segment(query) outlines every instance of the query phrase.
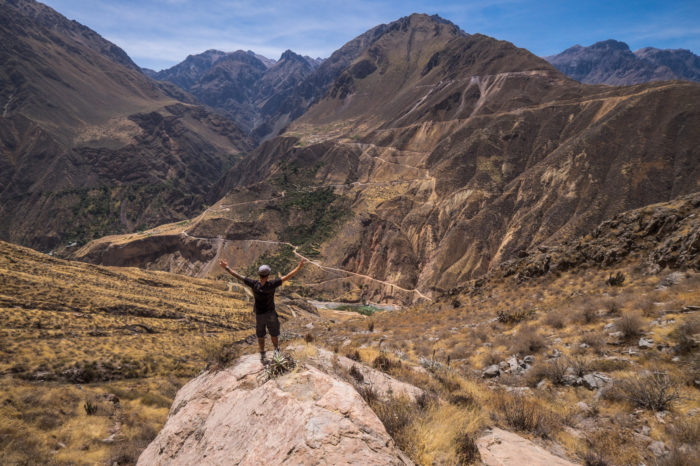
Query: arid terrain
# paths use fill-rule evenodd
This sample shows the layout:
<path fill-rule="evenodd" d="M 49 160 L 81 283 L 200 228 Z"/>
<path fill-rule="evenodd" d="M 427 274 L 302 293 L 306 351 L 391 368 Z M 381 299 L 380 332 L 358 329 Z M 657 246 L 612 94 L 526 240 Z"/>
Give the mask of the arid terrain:
<path fill-rule="evenodd" d="M 700 457 L 700 82 L 664 81 L 619 87 L 578 83 L 526 49 L 480 34 L 470 34 L 437 15 L 413 14 L 373 28 L 346 43 L 321 62 L 286 51 L 276 64 L 252 52 L 204 52 L 158 74 L 140 68 L 120 49 L 88 28 L 33 0 L 0 0 L 0 108 L 0 239 L 0 272 L 0 464 L 135 464 L 143 450 L 152 458 L 198 455 L 210 440 L 195 425 L 211 414 L 213 425 L 240 425 L 257 412 L 207 412 L 224 394 L 235 402 L 263 393 L 293 413 L 288 397 L 326 418 L 305 431 L 320 436 L 343 402 L 351 398 L 392 462 L 424 464 L 479 464 L 479 444 L 492 429 L 520 435 L 562 459 L 586 465 L 696 465 Z M 281 276 L 303 258 L 309 263 L 276 295 L 286 359 L 289 385 L 277 386 L 270 367 L 256 361 L 251 292 L 219 268 L 220 259 L 250 278 L 264 262 Z M 283 451 L 289 458 L 312 458 L 314 440 Z M 195 400 L 206 416 L 185 417 L 175 400 Z M 340 451 L 319 440 L 328 459 Z M 235 389 L 216 385 L 230 376 Z M 392 390 L 407 386 L 408 397 Z"/>

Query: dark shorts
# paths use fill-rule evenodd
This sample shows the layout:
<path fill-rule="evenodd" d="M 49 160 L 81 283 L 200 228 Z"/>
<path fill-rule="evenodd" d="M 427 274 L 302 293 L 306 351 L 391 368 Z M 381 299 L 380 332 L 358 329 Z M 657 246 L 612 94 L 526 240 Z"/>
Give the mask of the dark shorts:
<path fill-rule="evenodd" d="M 277 337 L 280 333 L 280 325 L 277 313 L 275 311 L 271 311 L 263 314 L 256 314 L 256 334 L 257 338 L 261 338 L 265 337 L 267 329 L 272 337 Z"/>

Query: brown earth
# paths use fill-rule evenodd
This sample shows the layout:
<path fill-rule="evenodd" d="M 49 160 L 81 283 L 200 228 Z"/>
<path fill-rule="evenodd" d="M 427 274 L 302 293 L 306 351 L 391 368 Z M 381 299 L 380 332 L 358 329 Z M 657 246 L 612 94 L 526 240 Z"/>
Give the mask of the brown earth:
<path fill-rule="evenodd" d="M 372 30 L 339 50 L 352 58 L 331 85 L 327 94 L 279 137 L 266 142 L 228 173 L 216 189 L 223 198 L 185 227 L 170 230 L 184 247 L 188 240 L 184 233 L 220 245 L 218 251 L 240 269 L 248 266 L 257 249 L 258 262 L 277 260 L 283 268 L 292 264 L 294 252 L 305 254 L 326 268 L 313 268 L 317 286 L 304 292 L 352 300 L 416 301 L 458 286 L 539 245 L 574 239 L 591 232 L 600 222 L 619 213 L 694 192 L 700 187 L 698 141 L 700 137 L 700 84 L 669 82 L 618 88 L 582 85 L 565 77 L 545 61 L 506 42 L 479 35 L 466 35 L 448 21 L 422 15 L 414 15 Z M 171 260 L 177 254 L 153 240 L 142 253 L 143 261 L 130 254 L 129 264 L 168 270 L 187 270 L 187 261 Z M 129 237 L 103 238 L 79 252 L 77 257 L 96 262 L 118 263 Z M 216 269 L 201 263 L 191 269 L 197 274 Z M 274 241 L 291 244 L 272 252 L 268 249 Z M 341 62 L 329 59 L 318 70 Z"/>
<path fill-rule="evenodd" d="M 231 121 L 191 104 L 193 98 L 170 84 L 156 82 L 145 76 L 123 51 L 91 30 L 32 0 L 3 0 L 0 4 L 0 60 L 3 64 L 0 76 L 0 238 L 48 250 L 73 242 L 82 243 L 105 234 L 133 231 L 169 221 L 184 219 L 202 210 L 207 193 L 214 183 L 252 144 Z"/>

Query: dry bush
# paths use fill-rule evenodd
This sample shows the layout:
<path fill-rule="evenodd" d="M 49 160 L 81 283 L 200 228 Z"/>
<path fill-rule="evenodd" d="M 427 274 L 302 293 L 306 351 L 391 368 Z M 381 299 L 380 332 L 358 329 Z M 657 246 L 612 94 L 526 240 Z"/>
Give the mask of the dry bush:
<path fill-rule="evenodd" d="M 700 318 L 696 317 L 688 319 L 678 326 L 670 335 L 677 341 L 676 351 L 681 354 L 687 354 L 693 352 L 698 346 L 698 334 L 700 334 Z"/>
<path fill-rule="evenodd" d="M 592 371 L 609 372 L 619 371 L 624 370 L 629 368 L 631 364 L 630 361 L 622 359 L 595 359 L 590 364 L 590 368 Z"/>
<path fill-rule="evenodd" d="M 619 298 L 610 297 L 602 300 L 601 303 L 606 312 L 607 316 L 614 316 L 620 314 L 622 308 L 622 304 Z"/>
<path fill-rule="evenodd" d="M 543 321 L 547 325 L 551 327 L 556 329 L 560 329 L 564 327 L 566 322 L 566 316 L 564 312 L 560 310 L 552 311 L 547 313 Z"/>
<path fill-rule="evenodd" d="M 543 407 L 534 400 L 525 396 L 512 394 L 504 392 L 500 392 L 494 396 L 494 405 L 498 413 L 501 420 L 510 427 L 520 431 L 527 432 L 543 437 L 550 437 L 553 432 L 560 422 L 553 412 Z"/>
<path fill-rule="evenodd" d="M 640 311 L 644 316 L 650 317 L 655 315 L 657 310 L 653 299 L 648 296 L 642 296 L 636 299 L 635 299 L 632 305 L 633 309 Z"/>
<path fill-rule="evenodd" d="M 207 362 L 207 368 L 215 370 L 219 370 L 224 368 L 237 359 L 240 355 L 240 348 L 230 339 L 204 339 L 201 350 L 203 359 Z"/>
<path fill-rule="evenodd" d="M 477 401 L 471 393 L 464 392 L 459 390 L 458 392 L 450 394 L 448 398 L 448 402 L 457 406 L 468 408 L 478 406 Z"/>
<path fill-rule="evenodd" d="M 636 407 L 647 409 L 654 411 L 663 411 L 669 409 L 674 402 L 679 399 L 679 394 L 677 385 L 666 373 L 660 372 L 651 372 L 641 375 L 637 375 L 621 380 L 614 385 L 616 391 L 619 391 L 622 397 L 633 403 Z"/>
<path fill-rule="evenodd" d="M 490 350 L 482 355 L 481 362 L 483 369 L 494 364 L 498 364 L 499 362 L 503 360 L 503 356 L 498 352 L 494 350 Z"/>
<path fill-rule="evenodd" d="M 535 327 L 529 325 L 521 328 L 513 338 L 510 346 L 511 352 L 524 355 L 538 352 L 546 347 L 546 343 L 544 337 L 537 331 Z"/>
<path fill-rule="evenodd" d="M 634 338 L 640 336 L 642 333 L 643 321 L 640 313 L 634 311 L 625 313 L 622 315 L 616 325 L 617 329 L 622 332 L 624 337 L 628 339 Z"/>
<path fill-rule="evenodd" d="M 517 323 L 522 321 L 531 319 L 535 314 L 535 309 L 529 308 L 530 309 L 510 310 L 505 311 L 501 310 L 497 311 L 497 316 L 498 322 L 506 324 L 510 324 Z"/>
<path fill-rule="evenodd" d="M 615 274 L 611 273 L 605 283 L 609 286 L 620 287 L 624 284 L 626 276 L 622 272 L 618 272 Z"/>
<path fill-rule="evenodd" d="M 481 459 L 480 453 L 472 435 L 466 432 L 461 432 L 454 438 L 455 449 L 457 454 L 458 464 L 462 465 L 466 465 L 480 463 Z"/>
<path fill-rule="evenodd" d="M 598 318 L 597 306 L 595 302 L 588 301 L 573 315 L 573 321 L 578 323 L 585 324 L 589 324 L 595 322 Z"/>
<path fill-rule="evenodd" d="M 700 445 L 700 419 L 680 417 L 676 417 L 671 423 L 667 424 L 666 430 L 674 443 L 680 445 L 684 444 L 691 445 Z"/>
<path fill-rule="evenodd" d="M 534 366 L 528 371 L 526 381 L 529 386 L 534 387 L 543 379 L 549 379 L 554 385 L 563 385 L 568 366 L 565 358 L 561 357 L 548 361 L 536 362 Z"/>
<path fill-rule="evenodd" d="M 354 361 L 361 362 L 361 356 L 358 350 L 356 348 L 355 350 L 348 352 L 345 356 L 349 359 L 353 360 Z"/>
<path fill-rule="evenodd" d="M 411 425 L 420 417 L 421 411 L 415 402 L 405 396 L 391 397 L 385 400 L 377 398 L 370 402 L 369 405 L 384 425 L 388 433 L 394 440 L 398 448 L 406 452 L 410 451 L 412 447 Z"/>
<path fill-rule="evenodd" d="M 579 342 L 584 343 L 590 347 L 594 351 L 598 354 L 603 354 L 606 344 L 606 339 L 604 334 L 600 332 L 588 332 L 581 336 Z"/>
<path fill-rule="evenodd" d="M 364 377 L 361 371 L 353 364 L 350 369 L 348 373 L 356 382 L 360 383 L 364 382 Z"/>
<path fill-rule="evenodd" d="M 573 368 L 574 374 L 578 377 L 582 377 L 591 371 L 591 360 L 587 358 L 579 356 L 574 356 L 576 357 L 567 358 L 567 363 L 569 367 Z"/>
<path fill-rule="evenodd" d="M 700 452 L 696 449 L 687 448 L 676 446 L 674 445 L 669 453 L 659 459 L 656 464 L 659 466 L 697 466 L 700 462 Z"/>
<path fill-rule="evenodd" d="M 380 353 L 374 360 L 372 364 L 373 367 L 382 371 L 387 372 L 393 368 L 402 366 L 399 360 L 395 361 L 390 358 L 384 353 Z"/>

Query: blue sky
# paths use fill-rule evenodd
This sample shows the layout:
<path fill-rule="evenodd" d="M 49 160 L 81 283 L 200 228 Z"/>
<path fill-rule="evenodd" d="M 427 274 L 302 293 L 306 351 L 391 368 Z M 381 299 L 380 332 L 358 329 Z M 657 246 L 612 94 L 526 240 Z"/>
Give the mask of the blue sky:
<path fill-rule="evenodd" d="M 392 21 L 415 12 L 437 14 L 453 22 L 470 34 L 477 32 L 512 42 L 541 56 L 555 54 L 575 44 L 587 45 L 611 38 L 627 42 L 633 50 L 647 46 L 662 48 L 686 48 L 700 55 L 700 1 L 616 1 L 485 0 L 383 1 L 354 0 L 338 1 L 300 0 L 290 1 L 232 0 L 43 0 L 47 4 L 66 16 L 88 26 L 124 49 L 138 65 L 158 70 L 174 65 L 189 55 L 212 49 L 231 51 L 240 49 L 253 51 L 275 59 L 286 49 L 315 57 L 326 57 L 345 43 L 373 26 Z"/>

